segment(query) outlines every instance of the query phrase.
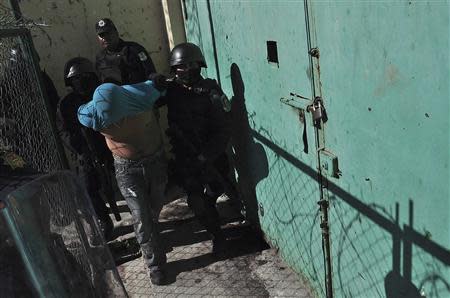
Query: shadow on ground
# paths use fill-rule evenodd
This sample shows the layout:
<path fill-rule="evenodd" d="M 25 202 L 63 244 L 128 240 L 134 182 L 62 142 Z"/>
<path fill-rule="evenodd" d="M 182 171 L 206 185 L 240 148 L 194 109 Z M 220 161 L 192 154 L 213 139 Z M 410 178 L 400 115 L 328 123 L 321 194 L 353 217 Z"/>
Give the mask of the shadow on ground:
<path fill-rule="evenodd" d="M 217 207 L 221 216 L 221 223 L 227 242 L 223 253 L 218 256 L 211 254 L 212 245 L 210 236 L 193 216 L 193 214 L 187 205 L 186 200 L 182 198 L 168 204 L 162 209 L 160 217 L 160 226 L 161 236 L 168 255 L 166 270 L 168 277 L 167 284 L 175 282 L 178 274 L 206 267 L 216 262 L 262 251 L 269 247 L 262 237 L 260 233 L 251 227 L 234 208 L 233 203 L 226 199 L 219 200 Z M 129 216 L 123 216 L 124 220 L 115 226 L 112 239 L 108 244 L 118 266 L 138 258 L 141 256 L 140 250 L 135 238 L 131 221 Z M 178 247 L 196 246 L 191 249 L 197 249 L 196 245 L 204 242 L 205 247 L 195 253 L 186 255 L 170 254 Z"/>
<path fill-rule="evenodd" d="M 224 228 L 224 232 L 227 238 L 226 248 L 220 256 L 214 256 L 211 252 L 190 258 L 182 258 L 171 261 L 169 258 L 166 268 L 168 283 L 172 283 L 176 281 L 177 274 L 207 267 L 213 263 L 220 261 L 234 258 L 259 252 L 269 248 L 269 247 L 262 237 L 249 226 L 241 225 L 243 226 L 235 226 Z M 175 242 L 170 241 L 171 244 L 175 246 L 182 246 L 202 242 L 208 239 L 208 235 L 204 231 L 196 232 L 197 229 L 192 229 L 189 234 L 186 227 L 181 230 L 171 232 L 168 238 L 176 240 Z"/>

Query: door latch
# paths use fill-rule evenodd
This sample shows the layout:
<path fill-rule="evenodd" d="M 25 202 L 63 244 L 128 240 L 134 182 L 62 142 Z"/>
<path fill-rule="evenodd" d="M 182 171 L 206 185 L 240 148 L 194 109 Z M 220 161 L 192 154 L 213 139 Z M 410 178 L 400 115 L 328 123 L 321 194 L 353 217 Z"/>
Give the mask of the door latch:
<path fill-rule="evenodd" d="M 307 127 L 306 112 L 309 106 L 313 105 L 314 101 L 309 98 L 293 92 L 290 92 L 288 99 L 283 97 L 279 99 L 281 102 L 290 106 L 298 110 L 298 115 L 300 123 L 303 125 L 302 139 L 304 147 L 303 151 L 308 154 L 309 150 L 307 132 Z"/>
<path fill-rule="evenodd" d="M 289 97 L 285 98 L 285 97 L 280 98 L 281 102 L 290 106 L 297 109 L 307 109 L 307 107 L 313 104 L 313 100 L 299 94 L 292 92 L 290 92 Z"/>

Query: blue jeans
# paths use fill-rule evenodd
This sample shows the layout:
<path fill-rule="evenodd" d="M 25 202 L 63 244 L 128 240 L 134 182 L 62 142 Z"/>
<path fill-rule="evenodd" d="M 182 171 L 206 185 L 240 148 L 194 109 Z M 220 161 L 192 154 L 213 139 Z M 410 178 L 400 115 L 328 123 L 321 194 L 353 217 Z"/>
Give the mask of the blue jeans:
<path fill-rule="evenodd" d="M 164 193 L 167 181 L 167 164 L 162 150 L 157 153 L 138 160 L 131 160 L 114 155 L 114 161 L 117 183 L 120 190 L 127 203 L 132 215 L 135 234 L 142 251 L 143 257 L 150 271 L 160 269 L 160 267 L 166 263 L 166 255 L 162 244 L 160 238 L 158 227 L 158 212 L 156 208 L 157 202 L 162 202 L 164 199 Z"/>

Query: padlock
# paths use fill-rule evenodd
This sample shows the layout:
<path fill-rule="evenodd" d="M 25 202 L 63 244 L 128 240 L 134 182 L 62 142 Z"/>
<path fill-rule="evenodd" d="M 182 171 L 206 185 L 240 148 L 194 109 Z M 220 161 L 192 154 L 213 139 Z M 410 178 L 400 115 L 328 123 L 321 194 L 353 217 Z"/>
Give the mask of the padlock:
<path fill-rule="evenodd" d="M 319 101 L 315 101 L 315 102 L 312 106 L 313 108 L 312 113 L 314 122 L 315 121 L 320 120 L 322 117 L 322 108 L 321 101 L 317 100 Z"/>

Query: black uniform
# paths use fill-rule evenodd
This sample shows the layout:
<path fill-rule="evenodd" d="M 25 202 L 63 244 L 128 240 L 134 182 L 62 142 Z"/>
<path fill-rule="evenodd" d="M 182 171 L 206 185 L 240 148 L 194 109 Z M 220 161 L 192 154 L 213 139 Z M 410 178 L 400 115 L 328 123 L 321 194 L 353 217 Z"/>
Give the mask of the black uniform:
<path fill-rule="evenodd" d="M 47 94 L 51 110 L 50 113 L 52 114 L 52 118 L 53 120 L 56 116 L 58 103 L 60 99 L 56 89 L 52 80 L 45 71 L 46 70 L 42 70 L 42 75 L 44 87 Z"/>
<path fill-rule="evenodd" d="M 168 122 L 169 126 L 168 133 L 172 146 L 172 152 L 175 158 L 170 168 L 172 176 L 187 191 L 188 197 L 188 203 L 200 220 L 213 235 L 219 232 L 218 214 L 215 205 L 215 198 L 207 198 L 200 202 L 191 201 L 205 196 L 204 189 L 209 184 L 218 182 L 207 169 L 223 159 L 225 149 L 230 137 L 230 126 L 228 122 L 228 116 L 221 101 L 223 93 L 214 79 L 202 79 L 190 89 L 188 89 L 174 82 L 168 86 L 166 96 L 161 98 L 157 105 L 166 104 L 168 109 Z M 199 154 L 205 158 L 203 162 L 198 158 Z M 200 206 L 205 202 L 207 206 Z"/>
<path fill-rule="evenodd" d="M 105 204 L 100 195 L 99 190 L 101 182 L 98 178 L 98 172 L 96 174 L 94 162 L 106 163 L 112 165 L 112 157 L 110 152 L 107 147 L 103 136 L 97 132 L 84 128 L 79 122 L 77 118 L 77 112 L 80 105 L 86 103 L 89 99 L 78 93 L 71 92 L 60 101 L 58 105 L 58 129 L 65 146 L 68 147 L 71 152 L 77 156 L 79 163 L 79 167 L 77 171 L 84 180 L 88 193 L 91 198 L 93 205 L 95 211 L 100 220 L 109 220 L 108 209 Z M 89 139 L 89 145 L 88 143 L 87 138 Z"/>
<path fill-rule="evenodd" d="M 0 93 L 3 104 L 2 110 L 0 112 L 4 113 L 5 117 L 13 118 L 18 116 L 16 114 L 22 99 L 17 96 L 20 95 L 24 95 L 29 96 L 34 93 L 34 84 L 25 83 L 24 85 L 19 83 L 24 82 L 19 79 L 30 71 L 25 64 L 10 62 L 10 64 L 6 67 L 4 72 L 0 78 Z M 47 112 L 51 115 L 51 119 L 55 119 L 59 97 L 56 89 L 52 80 L 43 69 L 41 73 L 43 81 L 43 92 L 48 96 L 50 110 Z M 16 92 L 21 92 L 18 94 L 13 94 Z"/>
<path fill-rule="evenodd" d="M 104 49 L 96 55 L 96 69 L 101 82 L 110 82 L 120 84 L 132 84 L 146 81 L 149 75 L 150 74 L 155 72 L 155 68 L 151 58 L 144 47 L 134 42 L 119 40 L 118 50 L 113 52 L 106 49 Z"/>

